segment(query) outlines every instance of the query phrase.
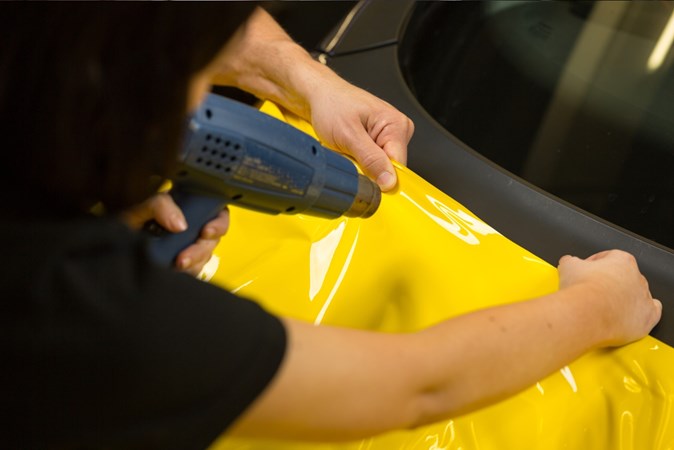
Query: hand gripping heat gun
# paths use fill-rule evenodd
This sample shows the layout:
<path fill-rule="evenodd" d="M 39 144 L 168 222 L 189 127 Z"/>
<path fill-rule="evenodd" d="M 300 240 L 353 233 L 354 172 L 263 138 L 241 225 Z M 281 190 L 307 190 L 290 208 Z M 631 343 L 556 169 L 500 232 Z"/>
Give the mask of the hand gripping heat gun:
<path fill-rule="evenodd" d="M 342 216 L 367 218 L 376 211 L 380 203 L 381 193 L 377 184 L 358 172 L 354 164 L 347 158 L 324 147 L 314 138 L 291 126 L 252 107 L 215 94 L 209 94 L 189 122 L 183 148 L 179 155 L 177 169 L 172 178 L 173 185 L 170 193 L 186 217 L 189 229 L 180 233 L 169 233 L 154 223 L 145 228 L 150 235 L 149 250 L 151 258 L 161 265 L 170 266 L 179 252 L 197 240 L 204 224 L 215 217 L 229 203 L 271 214 L 291 214 L 300 213 L 329 218 Z"/>

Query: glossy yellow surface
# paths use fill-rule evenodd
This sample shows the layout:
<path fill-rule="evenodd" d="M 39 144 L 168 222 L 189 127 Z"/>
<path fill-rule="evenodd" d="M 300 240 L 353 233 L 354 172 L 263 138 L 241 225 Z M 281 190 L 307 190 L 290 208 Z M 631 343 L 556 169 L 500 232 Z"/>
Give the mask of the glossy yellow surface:
<path fill-rule="evenodd" d="M 339 218 L 332 221 L 304 216 L 270 216 L 231 207 L 231 229 L 216 252 L 220 261 L 211 281 L 236 293 L 256 300 L 275 313 L 300 318 L 310 322 L 389 331 L 410 331 L 425 327 L 444 319 L 480 308 L 526 299 L 554 291 L 558 283 L 556 269 L 501 235 L 462 206 L 407 169 L 398 166 L 399 186 L 395 192 L 384 194 L 380 208 L 370 219 Z M 674 348 L 650 337 L 622 348 L 591 353 L 512 398 L 478 412 L 409 431 L 396 431 L 354 443 L 316 444 L 222 439 L 214 444 L 213 449 L 278 449 L 351 450 L 434 449 L 493 450 L 516 449 L 593 449 L 674 450 Z M 269 103 L 263 109 L 281 118 L 282 114 Z M 294 123 L 309 132 L 305 124 Z"/>

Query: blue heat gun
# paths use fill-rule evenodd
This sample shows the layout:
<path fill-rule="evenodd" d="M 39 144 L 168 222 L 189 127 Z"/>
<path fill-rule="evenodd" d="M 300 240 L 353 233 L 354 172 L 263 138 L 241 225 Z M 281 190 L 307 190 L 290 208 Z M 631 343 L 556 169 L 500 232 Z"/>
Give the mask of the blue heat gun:
<path fill-rule="evenodd" d="M 204 224 L 214 218 L 229 203 L 271 214 L 291 214 L 300 213 L 329 218 L 343 216 L 368 218 L 377 210 L 381 197 L 380 187 L 359 172 L 349 159 L 324 147 L 312 137 L 281 121 L 242 103 L 210 93 L 189 122 L 184 145 L 179 155 L 177 168 L 170 193 L 187 218 L 188 229 L 181 233 L 170 233 L 153 223 L 145 228 L 150 237 L 149 250 L 151 258 L 161 265 L 170 266 L 181 251 L 196 241 Z"/>

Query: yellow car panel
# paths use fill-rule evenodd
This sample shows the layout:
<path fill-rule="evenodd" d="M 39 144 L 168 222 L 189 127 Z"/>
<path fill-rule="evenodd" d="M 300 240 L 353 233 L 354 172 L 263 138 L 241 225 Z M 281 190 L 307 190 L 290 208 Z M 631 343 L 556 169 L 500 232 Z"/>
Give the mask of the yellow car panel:
<path fill-rule="evenodd" d="M 558 281 L 556 268 L 508 240 L 461 205 L 407 169 L 397 165 L 399 184 L 395 192 L 383 194 L 379 210 L 370 219 L 344 218 L 329 220 L 303 216 L 271 216 L 231 206 L 231 228 L 217 249 L 210 281 L 242 296 L 257 300 L 272 312 L 316 323 L 386 331 L 406 332 L 421 329 L 445 319 L 485 307 L 527 299 L 555 291 Z M 260 441 L 222 438 L 211 447 L 217 450 L 307 449 L 322 450 L 460 449 L 464 450 L 543 449 L 625 449 L 674 450 L 674 348 L 650 337 L 624 347 L 590 353 L 514 397 L 474 413 L 411 430 L 395 431 L 357 442 L 332 444 Z M 267 102 L 262 109 L 312 134 L 311 128 Z"/>

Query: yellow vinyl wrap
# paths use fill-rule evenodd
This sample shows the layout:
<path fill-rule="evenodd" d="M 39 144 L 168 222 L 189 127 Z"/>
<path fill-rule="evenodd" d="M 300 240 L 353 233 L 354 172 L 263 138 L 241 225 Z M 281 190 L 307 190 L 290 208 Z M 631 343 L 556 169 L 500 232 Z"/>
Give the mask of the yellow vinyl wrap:
<path fill-rule="evenodd" d="M 260 303 L 272 312 L 316 323 L 377 330 L 404 332 L 421 329 L 445 319 L 481 308 L 527 299 L 554 291 L 558 282 L 556 269 L 503 236 L 452 199 L 404 167 L 396 166 L 400 184 L 394 192 L 384 194 L 379 210 L 369 219 L 342 218 L 329 220 L 300 215 L 272 216 L 231 207 L 231 228 L 217 249 L 210 282 Z M 510 399 L 476 412 L 412 430 L 395 431 L 353 443 L 305 443 L 245 440 L 222 437 L 210 450 L 378 450 L 411 449 L 502 450 L 507 449 L 674 450 L 674 349 L 650 336 L 625 347 L 589 353 Z M 266 102 L 261 109 L 312 134 L 311 127 Z M 331 408 L 317 403 L 316 408 Z"/>

